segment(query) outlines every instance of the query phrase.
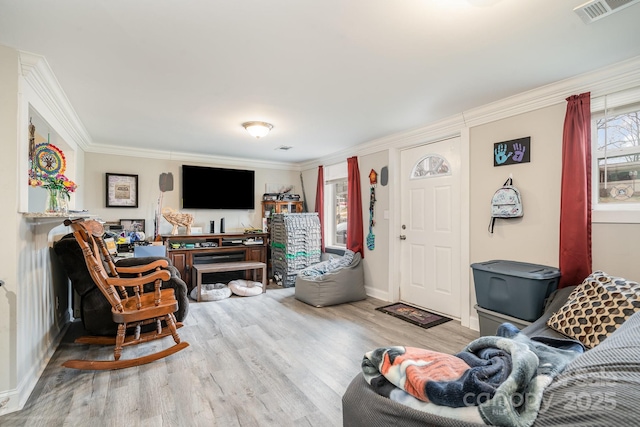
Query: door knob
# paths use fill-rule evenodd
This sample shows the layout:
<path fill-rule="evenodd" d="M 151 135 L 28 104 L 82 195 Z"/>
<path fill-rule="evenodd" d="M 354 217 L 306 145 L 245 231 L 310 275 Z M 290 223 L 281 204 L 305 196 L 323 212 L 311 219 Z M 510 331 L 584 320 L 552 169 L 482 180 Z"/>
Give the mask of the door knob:
<path fill-rule="evenodd" d="M 406 235 L 401 235 L 399 236 L 400 240 L 406 240 Z"/>

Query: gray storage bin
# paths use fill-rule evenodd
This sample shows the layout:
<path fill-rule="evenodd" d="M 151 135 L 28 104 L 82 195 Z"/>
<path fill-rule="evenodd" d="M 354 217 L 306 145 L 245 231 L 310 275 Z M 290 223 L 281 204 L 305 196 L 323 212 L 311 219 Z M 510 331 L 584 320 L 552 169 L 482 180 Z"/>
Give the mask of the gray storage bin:
<path fill-rule="evenodd" d="M 478 313 L 480 332 L 480 336 L 494 336 L 499 325 L 506 322 L 510 323 L 517 327 L 521 330 L 532 324 L 529 322 L 499 313 L 495 311 L 488 310 L 481 307 L 476 304 L 474 307 Z"/>
<path fill-rule="evenodd" d="M 477 303 L 480 307 L 528 321 L 535 321 L 542 313 L 545 298 L 549 296 L 557 287 L 559 280 L 560 272 L 557 268 L 541 265 L 513 261 L 499 260 L 494 260 L 485 262 L 472 264 Z"/>

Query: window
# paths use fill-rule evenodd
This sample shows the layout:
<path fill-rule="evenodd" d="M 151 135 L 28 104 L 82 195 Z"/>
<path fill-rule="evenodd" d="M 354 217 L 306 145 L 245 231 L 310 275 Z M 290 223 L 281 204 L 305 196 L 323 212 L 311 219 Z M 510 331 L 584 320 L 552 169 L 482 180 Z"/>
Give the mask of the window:
<path fill-rule="evenodd" d="M 346 248 L 347 222 L 347 190 L 348 186 L 347 177 L 347 162 L 324 167 L 325 186 L 324 189 L 324 204 L 325 208 L 324 217 L 325 227 L 324 234 L 326 247 Z"/>
<path fill-rule="evenodd" d="M 430 154 L 419 160 L 414 166 L 411 173 L 411 179 L 419 179 L 432 177 L 442 175 L 450 175 L 451 173 L 449 164 L 445 158 L 436 154 Z"/>
<path fill-rule="evenodd" d="M 615 220 L 615 216 L 606 212 L 636 212 L 640 210 L 640 183 L 638 175 L 640 171 L 640 101 L 640 89 L 636 89 L 635 93 L 631 92 L 595 99 L 592 108 L 592 140 L 593 184 L 593 205 L 595 222 L 620 222 Z M 628 222 L 628 214 L 623 221 Z"/>

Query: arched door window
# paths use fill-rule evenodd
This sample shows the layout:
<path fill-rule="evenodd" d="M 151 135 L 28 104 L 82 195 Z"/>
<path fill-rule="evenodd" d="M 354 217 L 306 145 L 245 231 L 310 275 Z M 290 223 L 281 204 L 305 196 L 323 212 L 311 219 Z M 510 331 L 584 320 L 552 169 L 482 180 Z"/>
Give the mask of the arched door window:
<path fill-rule="evenodd" d="M 451 169 L 448 161 L 442 156 L 435 154 L 429 154 L 429 155 L 422 157 L 413 167 L 410 178 L 413 179 L 418 179 L 429 178 L 442 175 L 451 175 Z"/>

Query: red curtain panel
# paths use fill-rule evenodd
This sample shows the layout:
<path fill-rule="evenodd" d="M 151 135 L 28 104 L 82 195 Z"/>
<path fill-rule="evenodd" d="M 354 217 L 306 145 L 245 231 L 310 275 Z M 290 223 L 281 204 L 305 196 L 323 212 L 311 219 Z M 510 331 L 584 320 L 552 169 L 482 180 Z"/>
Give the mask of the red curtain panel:
<path fill-rule="evenodd" d="M 318 214 L 320 223 L 321 241 L 321 250 L 323 254 L 325 250 L 324 223 L 324 176 L 323 167 L 321 164 L 318 168 L 318 173 L 315 206 L 315 210 Z"/>
<path fill-rule="evenodd" d="M 347 159 L 348 173 L 348 195 L 347 208 L 348 212 L 347 223 L 347 248 L 355 252 L 359 252 L 364 259 L 362 203 L 360 180 L 360 176 L 357 157 L 355 156 Z"/>
<path fill-rule="evenodd" d="M 561 273 L 559 287 L 579 285 L 592 271 L 591 199 L 591 125 L 590 94 L 589 92 L 567 98 L 567 107 L 564 125 L 562 156 L 562 172 L 561 195 L 560 230 L 559 266 Z"/>

